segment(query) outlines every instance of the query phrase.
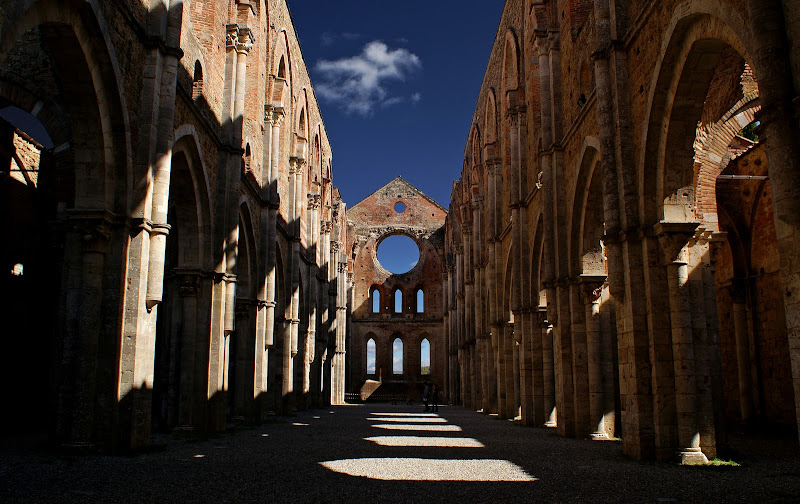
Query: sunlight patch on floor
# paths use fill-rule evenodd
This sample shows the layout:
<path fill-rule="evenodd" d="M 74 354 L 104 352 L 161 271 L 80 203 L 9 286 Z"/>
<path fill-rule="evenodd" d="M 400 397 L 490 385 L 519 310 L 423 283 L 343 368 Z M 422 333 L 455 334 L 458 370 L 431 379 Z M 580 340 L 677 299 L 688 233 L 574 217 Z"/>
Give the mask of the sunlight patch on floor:
<path fill-rule="evenodd" d="M 424 431 L 437 431 L 458 432 L 462 431 L 461 427 L 454 425 L 431 425 L 409 424 L 376 424 L 371 426 L 375 428 L 394 430 Z"/>
<path fill-rule="evenodd" d="M 381 446 L 404 447 L 438 447 L 455 448 L 459 447 L 472 448 L 484 448 L 485 446 L 477 440 L 472 438 L 427 437 L 415 436 L 376 436 L 363 439 L 373 442 Z"/>
<path fill-rule="evenodd" d="M 365 477 L 378 480 L 409 481 L 466 481 L 489 482 L 529 482 L 537 480 L 517 465 L 505 460 L 478 459 L 474 460 L 447 460 L 408 458 L 362 458 L 320 462 L 322 466 L 334 472 L 359 477 Z"/>
<path fill-rule="evenodd" d="M 395 417 L 439 417 L 439 415 L 432 413 L 403 413 L 381 412 L 374 412 L 369 414 L 373 416 L 377 416 L 388 417 L 390 416 Z"/>
<path fill-rule="evenodd" d="M 421 423 L 447 423 L 447 420 L 443 418 L 431 417 L 418 418 L 410 417 L 373 417 L 368 419 L 368 421 L 379 422 L 394 422 Z"/>

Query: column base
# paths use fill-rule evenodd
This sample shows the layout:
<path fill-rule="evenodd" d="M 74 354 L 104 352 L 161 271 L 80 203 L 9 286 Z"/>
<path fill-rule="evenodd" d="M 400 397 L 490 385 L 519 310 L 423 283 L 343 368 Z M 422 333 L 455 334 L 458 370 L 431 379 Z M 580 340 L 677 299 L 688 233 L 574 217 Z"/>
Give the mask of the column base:
<path fill-rule="evenodd" d="M 681 465 L 703 465 L 708 463 L 708 460 L 705 454 L 699 449 L 689 449 L 682 451 L 678 453 L 679 460 Z"/>

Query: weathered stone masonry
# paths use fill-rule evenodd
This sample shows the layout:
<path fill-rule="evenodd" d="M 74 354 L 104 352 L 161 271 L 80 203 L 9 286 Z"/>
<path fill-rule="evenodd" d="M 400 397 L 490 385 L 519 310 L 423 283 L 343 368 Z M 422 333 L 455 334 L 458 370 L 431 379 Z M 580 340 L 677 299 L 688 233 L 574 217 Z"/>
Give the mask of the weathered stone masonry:
<path fill-rule="evenodd" d="M 352 256 L 353 288 L 351 301 L 352 313 L 347 392 L 366 398 L 373 394 L 385 398 L 390 396 L 398 399 L 420 401 L 426 380 L 443 389 L 447 381 L 447 362 L 443 336 L 444 318 L 443 280 L 444 264 L 444 237 L 443 228 L 447 211 L 399 176 L 348 210 L 348 250 Z M 413 239 L 419 248 L 420 256 L 416 265 L 405 274 L 393 274 L 382 267 L 377 258 L 378 248 L 385 237 L 403 235 Z M 392 344 L 398 339 L 402 342 L 403 374 L 394 374 L 392 364 Z M 423 374 L 421 368 L 421 345 L 424 340 L 430 345 L 430 373 Z M 375 346 L 375 371 L 367 372 L 367 347 L 370 340 Z M 394 298 L 402 295 L 402 308 L 397 312 Z M 424 301 L 420 311 L 416 297 L 421 290 Z M 443 391 L 440 396 L 441 401 L 450 400 Z"/>
<path fill-rule="evenodd" d="M 723 449 L 730 428 L 781 428 L 796 435 L 800 403 L 800 347 L 798 343 L 798 186 L 798 100 L 797 5 L 776 0 L 549 1 L 508 0 L 499 27 L 467 141 L 462 176 L 454 185 L 447 223 L 446 337 L 450 366 L 449 393 L 464 405 L 510 418 L 519 414 L 528 425 L 555 425 L 562 436 L 622 437 L 625 454 L 700 463 Z"/>
<path fill-rule="evenodd" d="M 23 415 L 8 419 L 11 428 L 50 433 L 58 443 L 123 451 L 148 445 L 152 430 L 189 429 L 206 433 L 224 429 L 228 420 L 259 422 L 269 412 L 344 402 L 343 370 L 346 280 L 338 261 L 346 236 L 344 204 L 332 184 L 330 146 L 285 1 L 279 0 L 87 0 L 8 0 L 0 3 L 0 108 L 13 105 L 39 119 L 54 143 L 47 149 L 3 121 L 0 176 L 4 243 L 2 260 L 3 321 L 14 340 L 0 366 Z"/>

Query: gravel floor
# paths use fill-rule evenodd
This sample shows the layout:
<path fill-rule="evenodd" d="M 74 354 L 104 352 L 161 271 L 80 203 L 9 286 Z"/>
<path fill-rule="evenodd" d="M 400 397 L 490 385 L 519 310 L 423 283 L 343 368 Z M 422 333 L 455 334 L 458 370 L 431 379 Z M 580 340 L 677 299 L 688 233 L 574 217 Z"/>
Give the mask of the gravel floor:
<path fill-rule="evenodd" d="M 291 417 L 279 417 L 257 428 L 240 429 L 203 441 L 167 437 L 162 451 L 129 457 L 69 456 L 6 447 L 0 450 L 0 503 L 27 502 L 347 502 L 422 502 L 759 502 L 800 502 L 800 453 L 793 443 L 771 440 L 734 440 L 741 467 L 682 467 L 678 465 L 635 461 L 622 456 L 620 442 L 597 442 L 559 438 L 551 429 L 528 428 L 456 407 L 440 407 L 439 419 L 417 415 L 421 409 L 413 406 L 359 405 L 301 412 Z"/>

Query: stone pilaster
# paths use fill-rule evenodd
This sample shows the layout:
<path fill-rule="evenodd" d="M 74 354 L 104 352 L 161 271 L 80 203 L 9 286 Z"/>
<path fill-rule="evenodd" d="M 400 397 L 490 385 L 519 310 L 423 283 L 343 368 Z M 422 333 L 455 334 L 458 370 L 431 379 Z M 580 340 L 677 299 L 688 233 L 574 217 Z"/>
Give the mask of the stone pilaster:
<path fill-rule="evenodd" d="M 658 236 L 667 270 L 670 301 L 670 317 L 674 366 L 678 429 L 679 457 L 682 464 L 694 464 L 708 462 L 700 447 L 700 435 L 698 424 L 699 409 L 696 376 L 695 347 L 692 329 L 692 320 L 688 282 L 688 262 L 686 246 L 695 233 L 698 223 L 659 223 L 654 230 Z"/>

